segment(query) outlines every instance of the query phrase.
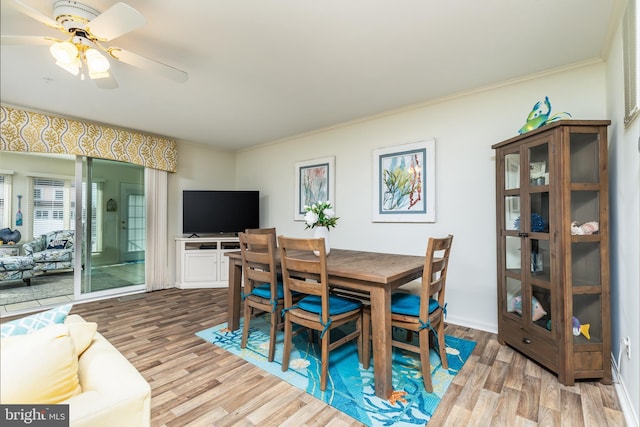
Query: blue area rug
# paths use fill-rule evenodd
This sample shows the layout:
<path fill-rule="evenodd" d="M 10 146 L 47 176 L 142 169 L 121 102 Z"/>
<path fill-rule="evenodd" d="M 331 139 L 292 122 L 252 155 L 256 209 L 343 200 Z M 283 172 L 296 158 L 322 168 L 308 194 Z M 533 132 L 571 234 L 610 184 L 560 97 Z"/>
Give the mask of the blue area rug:
<path fill-rule="evenodd" d="M 439 357 L 432 348 L 430 357 L 434 393 L 427 393 L 424 388 L 419 355 L 393 348 L 393 390 L 407 392 L 402 397 L 394 402 L 376 397 L 374 393 L 373 362 L 368 370 L 364 370 L 358 360 L 357 347 L 355 342 L 348 343 L 330 352 L 329 375 L 327 388 L 324 393 L 320 389 L 320 367 L 319 344 L 308 342 L 308 335 L 304 333 L 295 336 L 288 371 L 282 373 L 281 366 L 283 345 L 283 331 L 278 332 L 275 361 L 267 362 L 269 324 L 267 315 L 252 319 L 248 343 L 245 349 L 240 349 L 241 329 L 231 332 L 226 327 L 226 323 L 195 333 L 199 337 L 228 351 L 314 396 L 368 426 L 424 426 L 431 416 L 454 377 L 464 364 L 475 347 L 475 342 L 449 336 L 445 337 L 447 349 L 449 370 L 442 369 Z M 332 332 L 332 341 L 346 332 L 337 329 Z M 407 336 L 404 330 L 394 331 L 400 337 Z"/>

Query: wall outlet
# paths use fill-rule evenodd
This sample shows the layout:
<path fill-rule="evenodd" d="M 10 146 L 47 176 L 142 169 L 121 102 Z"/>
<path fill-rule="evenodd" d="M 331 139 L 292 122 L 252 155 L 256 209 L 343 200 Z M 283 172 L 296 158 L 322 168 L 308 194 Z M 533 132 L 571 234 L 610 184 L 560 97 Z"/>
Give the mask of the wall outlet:
<path fill-rule="evenodd" d="M 631 360 L 631 346 L 630 339 L 629 337 L 625 337 L 622 341 L 625 347 L 626 353 L 628 359 Z"/>

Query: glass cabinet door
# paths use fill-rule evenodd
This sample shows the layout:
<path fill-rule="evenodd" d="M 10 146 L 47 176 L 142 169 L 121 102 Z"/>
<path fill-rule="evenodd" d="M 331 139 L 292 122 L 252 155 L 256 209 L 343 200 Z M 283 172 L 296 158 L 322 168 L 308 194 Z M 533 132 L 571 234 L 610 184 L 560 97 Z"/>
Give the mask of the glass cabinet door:
<path fill-rule="evenodd" d="M 529 171 L 527 184 L 528 214 L 525 229 L 526 243 L 525 260 L 527 267 L 525 274 L 527 295 L 530 308 L 527 312 L 527 324 L 531 325 L 533 330 L 545 334 L 552 330 L 553 326 L 551 316 L 552 310 L 551 275 L 551 252 L 549 239 L 550 217 L 550 176 L 551 168 L 549 150 L 551 145 L 547 142 L 536 142 L 527 146 L 526 153 Z"/>
<path fill-rule="evenodd" d="M 599 133 L 571 133 L 569 145 L 571 189 L 570 193 L 571 273 L 571 282 L 573 293 L 572 331 L 574 344 L 602 343 L 601 307 L 602 251 L 599 233 L 600 229 L 600 200 Z"/>
<path fill-rule="evenodd" d="M 549 187 L 549 144 L 544 143 L 532 146 L 528 150 L 529 172 L 529 190 L 530 212 L 530 220 L 526 229 L 527 232 L 549 233 Z"/>
<path fill-rule="evenodd" d="M 520 236 L 521 226 L 520 218 L 521 212 L 521 200 L 520 189 L 521 171 L 520 150 L 504 155 L 504 212 L 503 263 L 505 277 L 502 278 L 501 298 L 506 304 L 506 312 L 513 316 L 521 316 L 523 288 L 521 277 L 522 271 L 522 240 Z"/>
<path fill-rule="evenodd" d="M 521 206 L 521 197 L 519 192 L 520 186 L 520 155 L 517 151 L 516 153 L 505 154 L 505 178 L 504 176 L 505 194 L 504 207 L 505 213 L 505 230 L 518 230 Z"/>

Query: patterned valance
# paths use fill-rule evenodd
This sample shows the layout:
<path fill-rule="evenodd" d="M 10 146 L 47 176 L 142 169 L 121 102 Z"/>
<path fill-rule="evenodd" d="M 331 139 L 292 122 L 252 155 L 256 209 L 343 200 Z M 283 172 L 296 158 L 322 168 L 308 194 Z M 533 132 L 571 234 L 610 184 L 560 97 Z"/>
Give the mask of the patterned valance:
<path fill-rule="evenodd" d="M 0 150 L 26 152 L 68 154 L 121 161 L 175 173 L 177 164 L 177 153 L 175 141 L 155 136 L 74 120 L 21 110 L 0 105 Z"/>

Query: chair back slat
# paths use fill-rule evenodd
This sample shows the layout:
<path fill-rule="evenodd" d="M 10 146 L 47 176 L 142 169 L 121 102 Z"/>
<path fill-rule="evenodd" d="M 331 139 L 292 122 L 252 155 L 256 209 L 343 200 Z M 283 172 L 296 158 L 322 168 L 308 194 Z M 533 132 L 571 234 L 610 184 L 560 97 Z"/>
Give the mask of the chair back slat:
<path fill-rule="evenodd" d="M 277 248 L 276 228 L 254 228 L 252 229 L 246 229 L 244 233 L 254 235 L 256 234 L 261 235 L 266 235 L 273 239 L 274 244 L 274 248 Z M 254 249 L 258 249 L 260 247 L 254 247 Z M 266 248 L 266 245 L 261 246 Z"/>
<path fill-rule="evenodd" d="M 240 249 L 241 249 L 245 294 L 251 293 L 257 284 L 268 283 L 271 285 L 271 295 L 276 295 L 277 277 L 275 242 L 275 238 L 269 234 L 263 234 L 257 233 L 253 234 L 243 233 L 239 233 Z"/>
<path fill-rule="evenodd" d="M 322 300 L 322 313 L 323 321 L 327 321 L 329 317 L 329 291 L 328 276 L 326 266 L 326 254 L 323 238 L 315 239 L 303 239 L 278 236 L 280 249 L 285 298 L 285 309 L 292 306 L 292 291 L 304 294 L 321 296 Z M 318 253 L 317 257 L 314 252 Z"/>
<path fill-rule="evenodd" d="M 432 298 L 438 301 L 439 305 L 443 307 L 445 303 L 445 289 L 448 265 L 450 252 L 453 236 L 449 235 L 444 238 L 429 238 L 425 259 L 422 281 L 421 298 L 420 317 L 422 321 L 427 322 L 429 315 L 429 299 Z"/>

